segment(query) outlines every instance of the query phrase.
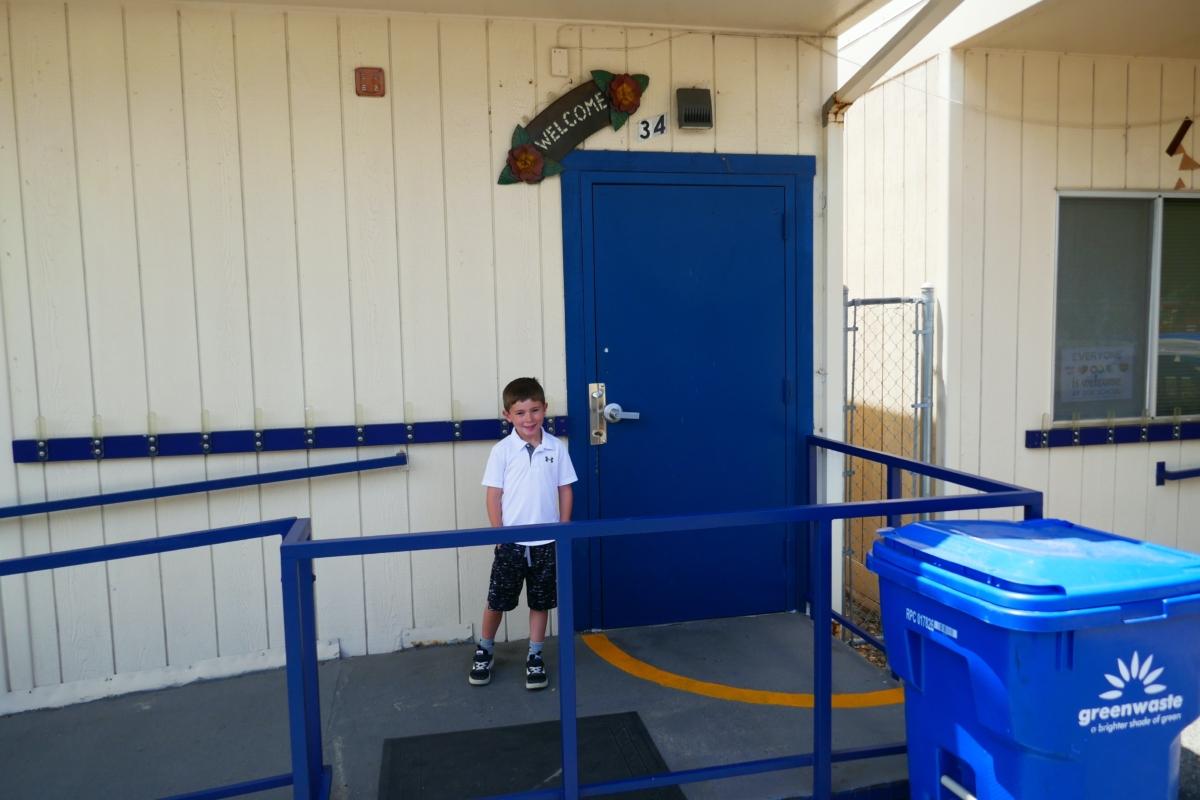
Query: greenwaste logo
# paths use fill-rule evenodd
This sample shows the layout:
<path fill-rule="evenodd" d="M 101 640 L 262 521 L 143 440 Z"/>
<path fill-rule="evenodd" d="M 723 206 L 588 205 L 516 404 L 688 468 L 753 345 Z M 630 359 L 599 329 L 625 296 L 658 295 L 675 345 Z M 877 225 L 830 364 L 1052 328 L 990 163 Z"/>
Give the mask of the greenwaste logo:
<path fill-rule="evenodd" d="M 1151 653 L 1144 661 L 1139 661 L 1139 654 L 1135 650 L 1128 666 L 1118 657 L 1117 664 L 1119 675 L 1105 673 L 1104 677 L 1113 688 L 1100 694 L 1100 700 L 1119 700 L 1132 683 L 1141 683 L 1144 694 L 1150 696 L 1156 695 L 1166 690 L 1167 686 L 1156 682 L 1165 670 L 1161 667 L 1151 671 L 1154 657 Z"/>

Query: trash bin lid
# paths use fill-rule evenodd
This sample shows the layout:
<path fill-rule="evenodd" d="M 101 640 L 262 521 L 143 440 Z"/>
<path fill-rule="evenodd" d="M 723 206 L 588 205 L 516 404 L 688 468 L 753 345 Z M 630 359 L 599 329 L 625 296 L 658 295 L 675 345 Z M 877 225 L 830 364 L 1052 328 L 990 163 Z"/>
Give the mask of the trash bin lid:
<path fill-rule="evenodd" d="M 1127 604 L 1132 601 L 1164 598 L 1200 592 L 1200 556 L 1080 526 L 1061 520 L 1014 521 L 923 521 L 881 531 L 882 539 L 875 544 L 873 557 L 994 605 L 1021 611 L 1057 611 Z"/>

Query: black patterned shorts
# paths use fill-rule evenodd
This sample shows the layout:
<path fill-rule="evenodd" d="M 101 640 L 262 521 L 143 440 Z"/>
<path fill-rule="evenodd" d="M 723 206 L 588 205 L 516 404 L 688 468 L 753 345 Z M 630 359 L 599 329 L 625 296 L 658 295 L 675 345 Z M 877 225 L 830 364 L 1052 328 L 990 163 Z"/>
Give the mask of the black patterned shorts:
<path fill-rule="evenodd" d="M 557 607 L 556 578 L 556 555 L 554 543 L 530 547 L 509 543 L 496 545 L 487 598 L 488 607 L 495 611 L 512 611 L 518 604 L 522 583 L 526 583 L 527 598 L 530 609 L 542 611 Z"/>

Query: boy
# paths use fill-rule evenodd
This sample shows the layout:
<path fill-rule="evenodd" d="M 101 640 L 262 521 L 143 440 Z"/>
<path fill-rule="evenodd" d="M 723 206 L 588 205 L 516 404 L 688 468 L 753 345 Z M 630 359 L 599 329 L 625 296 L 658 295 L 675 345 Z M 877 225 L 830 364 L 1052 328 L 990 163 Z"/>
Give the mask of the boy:
<path fill-rule="evenodd" d="M 509 383 L 503 391 L 504 418 L 513 426 L 511 434 L 496 444 L 490 453 L 482 483 L 486 487 L 486 505 L 490 524 L 495 527 L 570 521 L 573 499 L 571 484 L 578 480 L 566 447 L 554 436 L 542 434 L 546 408 L 544 390 L 535 378 L 518 378 Z M 542 689 L 549 683 L 542 654 L 549 609 L 557 606 L 555 545 L 552 539 L 501 544 L 496 547 L 480 635 L 469 675 L 470 685 L 488 685 L 494 661 L 494 639 L 504 613 L 516 608 L 524 580 L 529 608 L 530 645 L 526 663 L 526 689 Z"/>

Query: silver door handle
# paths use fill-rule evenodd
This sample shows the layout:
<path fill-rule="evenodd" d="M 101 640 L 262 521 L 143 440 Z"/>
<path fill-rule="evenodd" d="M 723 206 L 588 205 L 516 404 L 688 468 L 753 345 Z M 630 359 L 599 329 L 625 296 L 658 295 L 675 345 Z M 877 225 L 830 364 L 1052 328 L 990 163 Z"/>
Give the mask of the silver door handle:
<path fill-rule="evenodd" d="M 613 423 L 628 419 L 640 419 L 640 412 L 625 412 L 618 403 L 608 403 L 603 409 L 603 415 L 606 421 Z"/>

